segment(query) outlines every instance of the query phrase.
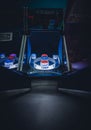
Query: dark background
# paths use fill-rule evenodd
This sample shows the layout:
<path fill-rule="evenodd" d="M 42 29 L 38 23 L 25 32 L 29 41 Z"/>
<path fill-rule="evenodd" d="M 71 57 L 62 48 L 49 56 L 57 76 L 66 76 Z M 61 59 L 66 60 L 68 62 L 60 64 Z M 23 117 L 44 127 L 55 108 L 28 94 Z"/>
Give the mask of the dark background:
<path fill-rule="evenodd" d="M 78 61 L 84 59 L 90 59 L 91 53 L 91 41 L 90 37 L 91 31 L 91 15 L 90 0 L 68 0 L 67 5 L 67 7 L 65 15 L 65 31 L 67 43 L 70 59 L 73 63 L 73 61 Z M 12 50 L 14 51 L 15 48 L 19 48 L 20 46 L 20 40 L 18 44 L 17 43 L 17 42 L 20 36 L 20 39 L 22 34 L 19 34 L 18 36 L 19 31 L 22 32 L 24 19 L 23 18 L 23 7 L 29 3 L 29 0 L 24 1 L 20 0 L 7 0 L 9 1 L 3 0 L 0 4 L 0 32 L 4 32 L 11 31 L 15 32 L 14 37 L 16 37 L 13 42 L 12 44 L 13 48 L 10 49 Z M 18 52 L 19 50 L 16 49 L 15 52 Z M 10 50 L 9 49 L 5 49 L 5 51 L 6 53 L 6 50 Z M 79 17 L 76 17 L 76 15 L 79 15 Z M 74 19 L 74 22 L 72 22 L 72 19 Z M 0 50 L 2 51 L 1 47 Z M 73 8 L 73 12 L 72 10 Z M 78 18 L 78 22 L 77 20 Z M 74 4 L 75 3 L 77 4 Z"/>

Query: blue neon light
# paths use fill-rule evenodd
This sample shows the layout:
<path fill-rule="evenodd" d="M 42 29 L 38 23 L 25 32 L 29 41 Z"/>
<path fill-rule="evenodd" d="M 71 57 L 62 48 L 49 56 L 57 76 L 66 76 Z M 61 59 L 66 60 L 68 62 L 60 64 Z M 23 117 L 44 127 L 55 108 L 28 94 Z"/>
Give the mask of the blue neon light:
<path fill-rule="evenodd" d="M 61 63 L 62 61 L 62 37 L 60 37 L 58 48 L 58 53 Z"/>

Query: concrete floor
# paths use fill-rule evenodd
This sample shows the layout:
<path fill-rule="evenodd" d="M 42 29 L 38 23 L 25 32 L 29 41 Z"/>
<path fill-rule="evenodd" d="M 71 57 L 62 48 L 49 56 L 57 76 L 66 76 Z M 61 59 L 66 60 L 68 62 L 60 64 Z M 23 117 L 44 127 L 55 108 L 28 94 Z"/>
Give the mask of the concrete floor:
<path fill-rule="evenodd" d="M 84 95 L 70 94 L 54 91 L 49 90 L 45 91 L 44 90 L 40 91 L 36 90 L 28 91 L 28 89 L 24 90 L 22 90 L 8 91 L 1 94 L 0 95 L 0 130 L 90 130 L 91 128 L 91 98 L 87 96 Z"/>

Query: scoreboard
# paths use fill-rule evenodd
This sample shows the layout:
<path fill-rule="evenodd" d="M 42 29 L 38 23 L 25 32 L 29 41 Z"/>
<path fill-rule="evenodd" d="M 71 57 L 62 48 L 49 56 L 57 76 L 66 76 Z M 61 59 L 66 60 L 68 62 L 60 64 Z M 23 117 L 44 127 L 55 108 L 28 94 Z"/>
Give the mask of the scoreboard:
<path fill-rule="evenodd" d="M 57 29 L 62 30 L 62 26 L 63 22 L 64 13 L 63 9 L 57 9 L 59 8 L 55 9 L 46 9 L 48 8 L 44 9 L 46 8 L 42 9 L 43 8 L 39 9 L 29 9 L 31 8 L 27 9 L 28 13 L 27 11 L 27 18 L 28 16 L 27 20 L 28 28 L 35 29 Z"/>

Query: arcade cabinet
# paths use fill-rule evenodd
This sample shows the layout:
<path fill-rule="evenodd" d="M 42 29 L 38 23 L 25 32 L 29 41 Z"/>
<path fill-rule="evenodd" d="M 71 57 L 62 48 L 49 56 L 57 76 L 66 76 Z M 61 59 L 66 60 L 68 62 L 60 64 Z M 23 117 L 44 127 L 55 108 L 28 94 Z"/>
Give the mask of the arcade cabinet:
<path fill-rule="evenodd" d="M 66 4 L 67 1 L 66 0 L 62 3 L 61 4 L 58 0 L 56 1 L 51 0 L 51 4 L 52 5 L 48 4 L 48 0 L 44 1 L 46 2 L 40 0 L 38 1 L 34 0 L 30 2 L 24 7 L 24 26 L 21 44 L 19 56 L 17 71 L 20 71 L 25 73 L 29 76 L 37 77 L 44 76 L 42 77 L 49 76 L 60 76 L 70 71 L 71 70 L 70 65 L 68 54 L 67 46 L 66 44 L 66 40 L 64 32 L 64 20 Z"/>

